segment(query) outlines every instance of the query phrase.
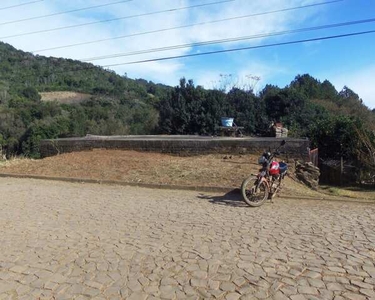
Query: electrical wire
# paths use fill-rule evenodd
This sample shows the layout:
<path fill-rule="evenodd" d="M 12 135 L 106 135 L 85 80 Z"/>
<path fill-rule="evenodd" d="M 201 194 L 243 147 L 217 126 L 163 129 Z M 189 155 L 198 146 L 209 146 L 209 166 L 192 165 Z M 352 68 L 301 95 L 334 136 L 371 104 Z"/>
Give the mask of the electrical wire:
<path fill-rule="evenodd" d="M 375 30 L 365 31 L 345 34 L 330 36 L 322 37 L 307 39 L 292 41 L 284 42 L 269 44 L 254 46 L 245 47 L 229 49 L 219 50 L 207 52 L 197 53 L 184 55 L 172 56 L 160 58 L 141 60 L 114 64 L 104 65 L 100 67 L 106 68 L 123 65 L 137 64 L 144 63 L 162 61 L 183 58 L 200 56 L 231 52 L 235 52 L 239 51 L 256 49 L 263 48 L 279 46 L 295 44 L 325 40 L 334 39 L 352 36 L 362 35 L 366 34 L 375 33 Z"/>
<path fill-rule="evenodd" d="M 4 10 L 18 7 L 32 4 L 40 2 L 42 2 L 45 0 L 38 0 L 36 1 L 32 1 L 19 4 L 10 6 L 2 7 L 0 7 L 0 10 Z"/>
<path fill-rule="evenodd" d="M 102 65 L 94 65 L 90 63 L 84 63 L 88 66 L 69 70 L 64 70 L 53 73 L 55 74 L 71 72 L 76 72 L 94 69 L 97 68 L 106 68 L 119 66 L 124 65 L 138 64 L 145 63 L 163 61 L 184 58 L 194 57 L 206 55 L 211 55 L 223 53 L 251 50 L 263 48 L 273 47 L 303 43 L 313 42 L 317 41 L 334 39 L 355 36 L 368 34 L 375 33 L 375 30 L 371 30 L 367 31 L 364 31 L 337 35 L 306 39 L 291 41 L 276 43 L 254 46 L 245 47 L 229 49 L 198 53 L 183 55 L 173 56 L 151 59 L 134 61 L 121 63 Z"/>
<path fill-rule="evenodd" d="M 163 13 L 189 9 L 207 6 L 220 4 L 230 2 L 237 1 L 235 0 L 223 0 L 201 4 L 170 9 L 141 14 L 128 16 L 109 19 L 85 23 L 54 28 L 35 31 L 17 34 L 6 36 L 0 37 L 1 40 L 24 36 L 37 34 L 50 32 L 74 28 L 87 26 L 97 24 L 117 21 L 121 20 L 152 15 Z M 342 0 L 335 0 L 338 1 L 344 1 Z"/>
<path fill-rule="evenodd" d="M 0 23 L 0 26 L 10 24 L 19 23 L 23 22 L 28 21 L 45 18 L 60 15 L 65 14 L 82 11 L 86 10 L 93 9 L 110 6 L 114 5 L 134 1 L 132 0 L 122 0 L 124 1 L 119 1 L 110 3 L 93 6 L 86 7 L 82 8 L 65 11 L 44 15 L 32 17 L 16 20 Z"/>
<path fill-rule="evenodd" d="M 131 34 L 114 37 L 84 42 L 53 47 L 35 50 L 31 51 L 31 53 L 39 53 L 52 50 L 62 49 L 81 46 L 90 44 L 94 44 L 108 41 L 112 40 L 116 40 L 125 38 L 138 36 L 157 33 L 192 27 L 218 23 L 247 18 L 264 15 L 300 9 L 317 6 L 330 4 L 345 1 L 343 0 L 336 0 L 330 1 L 317 3 L 313 4 L 300 6 L 281 9 L 258 13 L 249 14 L 240 16 L 233 17 L 209 21 L 178 26 L 161 29 Z"/>
<path fill-rule="evenodd" d="M 3 10 L 11 9 L 14 8 L 28 5 L 40 2 L 42 2 L 45 0 L 39 0 L 35 1 L 32 1 L 19 4 L 6 7 L 4 7 L 0 8 L 0 11 Z"/>
<path fill-rule="evenodd" d="M 148 54 L 152 53 L 179 49 L 186 48 L 197 47 L 227 43 L 236 42 L 254 39 L 260 38 L 264 38 L 282 35 L 289 34 L 332 28 L 338 27 L 349 26 L 366 23 L 375 22 L 375 18 L 362 20 L 352 21 L 341 23 L 330 24 L 312 27 L 302 28 L 290 30 L 276 32 L 262 33 L 249 36 L 244 36 L 240 37 L 230 38 L 200 42 L 185 44 L 183 44 L 165 47 L 148 49 L 135 51 L 95 57 L 78 59 L 84 62 L 88 62 L 107 59 L 130 56 L 142 54 Z"/>

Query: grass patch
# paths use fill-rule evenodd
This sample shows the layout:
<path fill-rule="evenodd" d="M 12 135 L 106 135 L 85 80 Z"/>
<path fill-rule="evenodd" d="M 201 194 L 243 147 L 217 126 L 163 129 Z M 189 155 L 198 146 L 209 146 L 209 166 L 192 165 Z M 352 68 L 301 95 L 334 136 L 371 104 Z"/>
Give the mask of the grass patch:
<path fill-rule="evenodd" d="M 342 187 L 324 186 L 320 186 L 320 191 L 326 194 L 334 196 L 351 198 L 356 199 L 358 199 L 375 200 L 375 189 L 366 188 L 362 188 L 357 186 L 353 187 Z"/>
<path fill-rule="evenodd" d="M 320 186 L 320 188 L 324 193 L 329 194 L 335 196 L 340 196 L 342 195 L 341 192 L 340 188 L 336 187 L 328 186 Z"/>

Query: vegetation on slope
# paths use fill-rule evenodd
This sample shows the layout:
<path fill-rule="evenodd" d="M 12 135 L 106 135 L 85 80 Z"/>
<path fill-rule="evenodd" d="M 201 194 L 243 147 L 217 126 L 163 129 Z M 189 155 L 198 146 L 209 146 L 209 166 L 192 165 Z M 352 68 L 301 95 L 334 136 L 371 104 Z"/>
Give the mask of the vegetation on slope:
<path fill-rule="evenodd" d="M 19 154 L 35 157 L 39 155 L 38 146 L 40 139 L 62 137 L 81 136 L 87 133 L 98 134 L 148 134 L 156 131 L 158 123 L 158 111 L 157 106 L 160 97 L 165 94 L 169 87 L 142 80 L 133 80 L 128 78 L 89 64 L 71 60 L 36 56 L 17 50 L 9 45 L 0 42 L 0 145 L 5 146 L 8 155 Z M 92 95 L 90 99 L 81 103 L 69 105 L 55 102 L 42 102 L 39 93 L 52 91 L 73 91 Z"/>
<path fill-rule="evenodd" d="M 146 81 L 142 79 L 134 80 L 86 63 L 66 59 L 37 56 L 17 50 L 9 45 L 0 42 L 0 145 L 6 149 L 7 155 L 20 154 L 37 158 L 39 154 L 38 144 L 41 139 L 62 137 L 83 136 L 88 133 L 105 135 L 120 134 L 150 134 L 154 133 L 177 134 L 195 134 L 212 135 L 216 133 L 220 124 L 220 116 L 233 116 L 237 125 L 244 126 L 248 135 L 268 135 L 270 121 L 281 121 L 289 130 L 291 136 L 311 138 L 313 147 L 319 147 L 321 159 L 338 159 L 342 157 L 347 160 L 354 161 L 358 167 L 374 165 L 374 138 L 375 114 L 364 105 L 358 95 L 346 86 L 338 92 L 329 81 L 320 82 L 307 74 L 298 76 L 285 88 L 268 85 L 257 95 L 251 90 L 233 87 L 230 91 L 218 90 L 209 90 L 194 85 L 193 81 L 181 79 L 180 84 L 174 88 Z M 71 104 L 41 101 L 39 92 L 67 91 L 90 94 L 90 99 Z"/>

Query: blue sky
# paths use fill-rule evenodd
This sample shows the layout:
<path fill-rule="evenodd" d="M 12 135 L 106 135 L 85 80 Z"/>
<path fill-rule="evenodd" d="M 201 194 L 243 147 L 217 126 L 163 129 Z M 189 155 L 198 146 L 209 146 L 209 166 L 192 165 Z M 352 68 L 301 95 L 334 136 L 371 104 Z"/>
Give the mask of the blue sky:
<path fill-rule="evenodd" d="M 257 92 L 266 84 L 274 84 L 282 87 L 288 84 L 298 74 L 308 73 L 322 81 L 328 78 L 339 91 L 345 84 L 357 92 L 367 106 L 375 109 L 375 33 L 338 39 L 258 49 L 181 59 L 130 65 L 123 65 L 112 68 L 119 74 L 126 74 L 132 78 L 141 78 L 176 86 L 182 76 L 208 88 L 237 85 L 241 87 L 254 86 Z M 335 3 L 247 18 L 149 34 L 66 48 L 37 52 L 41 55 L 81 59 L 148 49 L 265 33 L 375 18 L 375 0 L 344 0 Z M 19 37 L 0 39 L 22 50 L 32 52 L 49 48 L 174 27 L 240 16 L 325 2 L 324 0 L 315 1 L 277 0 L 236 0 L 208 6 L 85 26 L 46 33 L 32 34 Z M 214 2 L 219 0 L 134 0 L 104 7 L 29 21 L 0 25 L 0 37 L 108 19 Z M 285 35 L 203 47 L 190 47 L 154 53 L 100 60 L 93 62 L 99 65 L 106 65 L 146 59 L 151 59 L 178 55 L 276 43 L 370 30 L 375 30 L 375 22 L 365 24 Z M 2 0 L 0 6 L 0 23 L 73 9 L 115 2 L 120 0 L 46 0 L 12 9 L 1 10 L 2 7 L 28 2 L 28 0 Z"/>

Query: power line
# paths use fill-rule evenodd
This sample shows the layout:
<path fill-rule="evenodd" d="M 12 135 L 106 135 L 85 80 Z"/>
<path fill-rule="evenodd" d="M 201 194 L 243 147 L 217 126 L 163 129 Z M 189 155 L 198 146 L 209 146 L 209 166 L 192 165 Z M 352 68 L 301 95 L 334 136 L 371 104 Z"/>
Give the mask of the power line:
<path fill-rule="evenodd" d="M 62 49 L 92 44 L 131 37 L 170 31 L 178 29 L 182 29 L 196 26 L 200 26 L 217 23 L 247 18 L 264 15 L 300 9 L 317 6 L 330 4 L 345 1 L 343 0 L 336 0 L 330 1 L 317 3 L 313 4 L 300 6 L 281 9 L 258 13 L 250 14 L 239 16 L 209 21 L 178 26 L 161 29 L 131 34 L 114 37 L 96 40 L 66 45 L 47 48 L 30 51 L 33 53 L 39 53 L 52 50 Z"/>
<path fill-rule="evenodd" d="M 97 24 L 110 22 L 139 17 L 153 15 L 163 13 L 189 9 L 219 4 L 236 1 L 237 0 L 222 0 L 213 2 L 188 6 L 164 10 L 141 14 L 128 16 L 97 21 L 79 24 L 60 27 L 29 32 L 0 37 L 0 39 L 4 40 L 6 39 L 24 36 L 37 34 L 56 31 L 74 28 L 87 26 Z M 344 1 L 342 0 L 335 0 L 338 1 Z"/>
<path fill-rule="evenodd" d="M 142 54 L 147 54 L 157 52 L 172 50 L 180 49 L 184 48 L 197 47 L 211 45 L 226 43 L 242 41 L 246 40 L 276 36 L 295 33 L 333 28 L 373 22 L 375 22 L 375 18 L 370 19 L 360 20 L 341 23 L 330 24 L 312 27 L 302 28 L 290 30 L 276 32 L 262 33 L 254 35 L 223 39 L 200 42 L 185 44 L 171 46 L 165 47 L 148 49 L 142 50 L 123 53 L 87 58 L 79 59 L 79 60 L 84 62 L 88 62 L 106 59 L 137 55 Z"/>
<path fill-rule="evenodd" d="M 216 54 L 223 53 L 240 51 L 271 47 L 287 45 L 317 41 L 333 39 L 346 37 L 353 36 L 375 33 L 375 30 L 370 30 L 368 31 L 364 31 L 352 33 L 338 35 L 322 37 L 307 39 L 292 41 L 284 42 L 269 44 L 254 46 L 245 47 L 229 49 L 219 50 L 207 52 L 190 54 L 184 55 L 164 57 L 162 58 L 150 59 L 134 61 L 123 63 L 104 65 L 100 67 L 104 68 L 117 66 L 143 63 L 169 60 L 183 58 L 199 56 Z"/>
<path fill-rule="evenodd" d="M 123 0 L 125 1 L 120 1 L 104 4 L 93 6 L 86 7 L 77 9 L 59 12 L 54 13 L 46 15 L 44 15 L 33 17 L 26 18 L 17 20 L 0 23 L 0 26 L 10 24 L 19 23 L 23 22 L 28 21 L 55 16 L 65 14 L 82 11 L 92 9 L 110 6 L 122 3 L 130 2 L 134 0 Z M 35 1 L 38 2 L 40 1 Z M 40 0 L 42 1 L 44 0 Z"/>
<path fill-rule="evenodd" d="M 7 6 L 9 7 L 4 7 L 0 8 L 0 10 L 12 9 L 13 8 L 24 6 L 40 2 L 45 1 L 43 0 L 36 0 L 38 1 L 33 1 L 22 3 L 17 5 Z"/>
<path fill-rule="evenodd" d="M 207 55 L 211 55 L 223 53 L 240 51 L 258 49 L 263 48 L 280 46 L 311 42 L 323 40 L 327 40 L 348 37 L 368 34 L 375 33 L 375 30 L 371 30 L 369 31 L 364 31 L 345 34 L 329 36 L 307 39 L 276 43 L 254 46 L 245 47 L 229 49 L 206 52 L 191 54 L 165 57 L 153 59 L 141 60 L 121 63 L 104 65 L 100 66 L 87 63 L 88 67 L 76 68 L 78 69 L 65 70 L 54 72 L 54 74 L 70 72 L 76 72 L 94 69 L 97 68 L 106 68 L 119 66 L 123 65 L 127 65 L 144 63 L 161 61 L 192 57 Z"/>

